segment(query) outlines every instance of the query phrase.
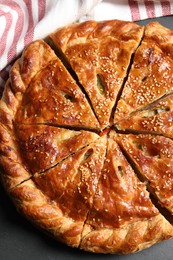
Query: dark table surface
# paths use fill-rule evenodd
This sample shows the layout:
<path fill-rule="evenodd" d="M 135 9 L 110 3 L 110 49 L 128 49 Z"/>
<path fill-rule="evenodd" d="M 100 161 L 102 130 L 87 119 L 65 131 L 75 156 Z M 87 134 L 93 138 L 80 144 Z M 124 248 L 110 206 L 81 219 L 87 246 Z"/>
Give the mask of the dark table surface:
<path fill-rule="evenodd" d="M 94 260 L 98 259 L 111 260 L 173 260 L 173 239 L 165 241 L 141 252 L 129 255 L 103 255 L 87 253 L 79 250 L 68 247 L 48 237 L 41 232 L 36 229 L 26 220 L 16 212 L 15 208 L 6 194 L 3 188 L 0 183 L 0 260 L 52 260 L 56 259 L 67 260 L 81 259 Z M 154 19 L 158 21 L 163 25 L 173 29 L 173 17 L 169 16 L 170 17 L 165 17 Z M 152 19 L 148 20 L 138 22 L 138 24 L 145 25 Z"/>

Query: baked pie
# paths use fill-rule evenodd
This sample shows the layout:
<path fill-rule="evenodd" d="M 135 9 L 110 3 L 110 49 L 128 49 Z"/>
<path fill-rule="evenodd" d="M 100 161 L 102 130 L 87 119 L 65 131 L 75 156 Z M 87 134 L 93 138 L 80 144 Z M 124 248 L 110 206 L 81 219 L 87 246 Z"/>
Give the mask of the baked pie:
<path fill-rule="evenodd" d="M 48 37 L 45 41 L 39 40 L 35 41 L 26 47 L 21 56 L 13 65 L 0 102 L 0 160 L 1 170 L 0 177 L 4 186 L 19 212 L 39 228 L 58 240 L 70 246 L 98 253 L 111 253 L 128 254 L 144 249 L 159 242 L 173 237 L 173 143 L 172 139 L 173 111 L 172 105 L 173 99 L 173 32 L 156 22 L 149 23 L 146 27 L 140 26 L 132 22 L 112 20 L 99 22 L 93 21 L 73 24 L 60 29 Z"/>

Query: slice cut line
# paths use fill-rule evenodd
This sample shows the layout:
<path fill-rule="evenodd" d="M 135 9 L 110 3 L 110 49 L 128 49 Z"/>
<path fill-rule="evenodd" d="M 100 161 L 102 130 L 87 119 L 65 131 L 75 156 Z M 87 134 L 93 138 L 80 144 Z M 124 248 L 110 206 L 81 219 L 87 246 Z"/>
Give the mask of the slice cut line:
<path fill-rule="evenodd" d="M 53 202 L 53 204 L 59 208 L 63 213 L 66 218 L 70 218 L 75 222 L 80 224 L 85 222 L 89 209 L 92 207 L 93 199 L 97 186 L 98 180 L 100 176 L 103 165 L 106 149 L 107 136 L 103 136 L 97 141 L 89 146 L 82 149 L 58 164 L 58 165 L 44 173 L 38 174 L 37 172 L 32 178 L 37 187 L 44 195 L 46 197 Z"/>
<path fill-rule="evenodd" d="M 134 112 L 128 117 L 120 121 L 116 124 L 116 127 L 120 130 L 127 131 L 132 131 L 134 130 L 142 133 L 143 132 L 163 135 L 168 137 L 173 138 L 173 94 L 170 94 L 155 102 L 148 107 L 142 109 L 142 110 Z"/>
<path fill-rule="evenodd" d="M 108 147 L 107 154 L 101 177 L 99 183 L 96 194 L 95 194 L 93 211 L 90 215 L 90 219 L 95 225 L 101 228 L 103 226 L 106 228 L 117 228 L 123 225 L 127 222 L 131 222 L 131 219 L 149 218 L 154 216 L 158 214 L 158 212 L 152 204 L 147 193 L 145 184 L 140 182 L 137 178 L 131 167 L 128 162 L 125 158 L 116 142 L 116 133 L 112 131 L 108 140 Z M 95 224 L 93 221 L 91 220 L 95 220 Z"/>
<path fill-rule="evenodd" d="M 53 42 L 58 45 L 59 52 L 61 56 L 64 55 L 64 60 L 67 60 L 77 76 L 80 83 L 85 90 L 91 102 L 92 106 L 101 125 L 102 129 L 110 125 L 111 112 L 116 100 L 118 93 L 122 86 L 130 63 L 131 55 L 134 53 L 140 42 L 143 34 L 143 28 L 131 23 L 127 23 L 116 21 L 110 23 L 110 27 L 108 26 L 104 28 L 103 37 L 98 33 L 98 27 L 100 30 L 104 23 L 100 22 L 96 23 L 96 24 L 91 21 L 80 24 L 72 25 L 69 30 L 67 27 L 67 34 L 64 39 L 65 29 L 60 30 L 51 35 Z M 74 27 L 78 34 L 78 38 L 77 40 L 73 34 Z M 84 32 L 80 32 L 81 28 L 83 28 Z"/>
<path fill-rule="evenodd" d="M 128 116 L 133 112 L 155 101 L 166 94 L 172 93 L 173 89 L 173 81 L 172 77 L 173 73 L 173 61 L 172 50 L 173 36 L 172 31 L 164 27 L 156 22 L 152 22 L 147 25 L 145 29 L 144 37 L 134 56 L 133 64 L 130 71 L 120 99 L 118 102 L 116 110 L 114 116 L 114 122 L 115 124 L 124 118 Z"/>
<path fill-rule="evenodd" d="M 33 175 L 33 179 L 39 189 L 47 196 L 61 207 L 68 215 L 74 219 L 85 219 L 87 209 L 92 203 L 92 199 L 94 195 L 97 185 L 98 179 L 100 175 L 103 164 L 105 153 L 107 137 L 103 135 L 100 139 L 70 156 L 64 160 L 54 167 L 45 172 L 41 174 L 37 173 Z M 76 199 L 77 198 L 78 203 L 76 206 Z"/>
<path fill-rule="evenodd" d="M 172 182 L 173 174 L 172 167 L 173 161 L 172 163 L 173 153 L 173 141 L 170 139 L 162 136 L 142 135 L 136 135 L 130 134 L 128 135 L 118 135 L 118 142 L 122 148 L 127 154 L 134 164 L 141 175 L 148 183 L 149 188 L 153 195 L 157 197 L 158 201 L 162 207 L 164 207 L 173 213 L 173 198 L 172 194 L 173 186 Z"/>
<path fill-rule="evenodd" d="M 36 172 L 42 172 L 52 167 L 61 161 L 65 158 L 74 153 L 80 149 L 95 141 L 100 136 L 96 134 L 88 131 L 77 131 L 45 125 L 20 125 L 15 127 L 15 132 L 17 140 L 18 138 L 19 147 L 21 155 L 26 163 L 27 170 L 33 174 Z"/>
<path fill-rule="evenodd" d="M 171 225 L 159 212 L 150 199 L 149 194 L 146 189 L 146 185 L 139 180 L 128 162 L 121 151 L 117 143 L 116 144 L 117 134 L 113 131 L 112 131 L 108 140 L 108 148 L 107 155 L 94 199 L 93 206 L 89 213 L 85 224 L 80 247 L 94 252 L 119 253 L 123 253 L 134 252 L 141 249 L 147 245 L 150 246 L 158 242 L 163 239 L 167 239 L 167 233 L 171 234 L 173 230 Z"/>
<path fill-rule="evenodd" d="M 65 126 L 71 125 L 97 129 L 99 125 L 84 95 L 58 58 L 57 59 L 49 63 L 49 65 L 39 73 L 37 75 L 32 81 L 23 96 L 21 107 L 17 112 L 15 120 L 15 124 L 20 124 L 47 123 Z"/>

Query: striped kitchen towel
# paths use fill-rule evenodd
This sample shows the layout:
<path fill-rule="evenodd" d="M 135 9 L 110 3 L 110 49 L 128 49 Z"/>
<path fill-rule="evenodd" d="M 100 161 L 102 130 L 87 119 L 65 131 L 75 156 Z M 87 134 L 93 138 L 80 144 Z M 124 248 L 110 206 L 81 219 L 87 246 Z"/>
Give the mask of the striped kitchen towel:
<path fill-rule="evenodd" d="M 91 0 L 87 1 L 83 0 L 0 0 L 0 96 L 1 94 L 6 80 L 7 80 L 12 61 L 19 55 L 26 45 L 33 41 L 37 39 L 46 37 L 49 33 L 53 32 L 57 28 L 66 25 L 77 20 L 88 13 L 92 10 L 94 6 L 100 2 L 100 0 Z"/>
<path fill-rule="evenodd" d="M 45 37 L 59 27 L 63 26 L 75 21 L 82 21 L 90 19 L 101 20 L 114 19 L 129 20 L 133 21 L 173 14 L 173 0 L 157 0 L 153 1 L 145 0 L 80 0 L 0 0 L 0 96 L 2 92 L 5 82 L 8 77 L 9 71 L 12 63 L 22 51 L 24 47 L 32 41 L 36 39 Z"/>
<path fill-rule="evenodd" d="M 169 0 L 156 0 L 152 1 L 148 0 L 106 0 L 108 1 L 103 1 L 98 5 L 94 8 L 94 13 L 93 13 L 95 20 L 113 19 L 130 20 L 135 21 L 142 20 L 147 18 L 151 18 L 165 16 L 173 14 L 173 0 L 167 1 Z"/>

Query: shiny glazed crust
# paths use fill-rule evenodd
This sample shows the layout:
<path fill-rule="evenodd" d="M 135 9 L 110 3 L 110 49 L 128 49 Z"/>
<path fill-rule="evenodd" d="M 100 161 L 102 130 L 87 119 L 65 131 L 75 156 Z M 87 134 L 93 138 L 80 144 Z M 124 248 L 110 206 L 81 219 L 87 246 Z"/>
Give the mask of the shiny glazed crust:
<path fill-rule="evenodd" d="M 159 202 L 162 206 L 166 208 L 173 214 L 173 199 L 172 195 L 173 189 L 172 181 L 173 173 L 172 169 L 173 151 L 173 141 L 170 139 L 162 136 L 140 135 L 133 135 L 132 134 L 125 136 L 119 134 L 118 141 L 121 145 L 128 155 L 133 161 L 143 177 L 149 183 L 151 191 L 159 198 Z"/>
<path fill-rule="evenodd" d="M 109 136 L 105 163 L 100 177 L 95 196 L 93 206 L 88 216 L 88 218 L 84 227 L 83 236 L 80 247 L 96 252 L 114 252 L 127 254 L 128 253 L 137 251 L 161 240 L 165 237 L 169 238 L 172 233 L 172 227 L 163 217 L 154 206 L 151 201 L 145 185 L 144 183 L 140 182 L 133 170 L 127 161 L 117 143 L 117 136 L 113 130 Z"/>
<path fill-rule="evenodd" d="M 50 49 L 46 43 L 42 41 L 37 41 L 30 44 L 23 53 L 21 58 L 15 62 L 11 70 L 10 75 L 10 79 L 7 81 L 3 95 L 0 102 L 0 114 L 1 126 L 0 130 L 1 142 L 0 141 L 1 158 L 0 158 L 3 169 L 1 176 L 1 178 L 7 190 L 12 188 L 26 180 L 32 175 L 27 171 L 23 165 L 23 162 L 19 150 L 18 142 L 16 140 L 14 125 L 16 113 L 20 108 L 22 97 L 31 81 L 37 73 L 49 63 L 51 59 L 55 58 L 54 52 Z"/>
<path fill-rule="evenodd" d="M 172 52 L 173 32 L 156 22 L 152 22 L 147 25 L 145 30 L 144 37 L 140 46 L 136 52 L 134 57 L 133 64 L 130 71 L 120 99 L 118 102 L 114 117 L 114 123 L 116 123 L 128 116 L 133 112 L 144 107 L 160 98 L 166 94 L 172 93 L 173 89 L 173 81 L 172 77 L 173 69 L 173 59 Z M 133 99 L 130 97 L 133 96 Z"/>
<path fill-rule="evenodd" d="M 20 125 L 15 127 L 15 134 L 18 141 L 20 147 L 20 151 L 26 163 L 27 169 L 34 174 L 34 173 L 39 172 L 43 172 L 47 169 L 52 167 L 64 159 L 80 149 L 95 141 L 100 136 L 95 133 L 87 131 L 78 131 L 46 125 Z"/>
<path fill-rule="evenodd" d="M 163 135 L 168 137 L 173 138 L 173 126 L 172 122 L 173 116 L 173 94 L 171 94 L 164 97 L 155 102 L 151 105 L 144 108 L 133 113 L 128 117 L 119 121 L 116 125 L 116 127 L 120 130 L 135 130 L 148 133 L 155 133 Z"/>
<path fill-rule="evenodd" d="M 51 38 L 61 53 L 62 51 L 64 54 L 85 90 L 91 100 L 91 102 L 102 128 L 107 127 L 110 123 L 109 121 L 112 109 L 114 105 L 119 91 L 120 91 L 130 63 L 131 57 L 140 43 L 144 28 L 133 23 L 114 20 L 115 21 L 109 21 L 99 23 L 92 21 L 88 21 L 80 25 L 74 25 L 66 27 L 51 35 Z"/>
<path fill-rule="evenodd" d="M 162 99 L 157 101 L 160 97 L 171 92 L 172 76 L 172 32 L 157 23 L 150 23 L 145 29 L 133 23 L 115 20 L 100 22 L 90 21 L 79 24 L 74 24 L 61 29 L 50 36 L 56 46 L 55 51 L 41 39 L 30 44 L 12 67 L 0 104 L 0 157 L 1 171 L 0 176 L 5 188 L 19 211 L 30 221 L 39 228 L 55 238 L 71 246 L 97 253 L 112 253 L 127 254 L 141 250 L 161 241 L 173 237 L 172 217 L 168 220 L 164 210 L 173 212 L 172 191 L 172 180 L 173 172 L 172 151 L 173 147 L 170 120 L 172 120 L 172 95 L 168 95 Z M 137 86 L 133 78 L 137 71 L 145 74 L 140 86 L 142 90 L 146 82 L 151 83 L 151 72 L 157 81 L 153 86 L 155 97 L 149 96 L 140 106 L 134 101 L 142 96 L 133 96 Z M 128 124 L 137 115 L 140 121 L 144 112 L 149 113 L 158 109 L 163 110 L 154 116 L 151 135 L 148 128 L 143 136 L 139 134 L 142 128 L 131 128 Z M 116 134 L 116 128 L 123 130 L 136 130 L 137 134 Z M 157 124 L 161 118 L 165 118 L 165 127 L 163 131 Z M 166 84 L 159 94 L 158 89 L 162 84 Z M 160 74 L 156 73 L 159 59 Z M 122 120 L 123 115 L 129 117 L 126 122 Z M 158 207 L 158 203 L 162 204 L 163 210 Z M 151 194 L 157 199 L 157 203 L 153 200 Z M 93 90 L 88 93 L 88 86 Z M 130 105 L 131 99 L 134 105 Z M 141 66 L 136 66 L 140 62 Z"/>

